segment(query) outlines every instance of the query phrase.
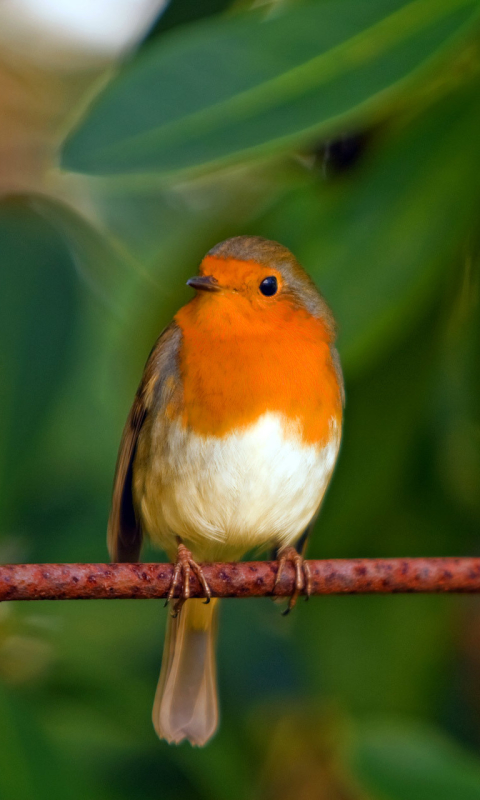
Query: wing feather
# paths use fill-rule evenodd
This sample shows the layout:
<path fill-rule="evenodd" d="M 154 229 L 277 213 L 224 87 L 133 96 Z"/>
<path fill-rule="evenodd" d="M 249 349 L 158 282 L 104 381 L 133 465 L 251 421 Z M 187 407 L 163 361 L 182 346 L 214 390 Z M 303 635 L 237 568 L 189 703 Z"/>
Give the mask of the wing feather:
<path fill-rule="evenodd" d="M 111 511 L 108 526 L 107 542 L 111 560 L 117 562 L 134 562 L 139 560 L 143 536 L 140 518 L 135 509 L 132 487 L 134 461 L 139 434 L 151 409 L 159 389 L 169 377 L 178 377 L 178 353 L 180 345 L 181 332 L 177 324 L 173 323 L 162 332 L 148 358 L 140 385 L 138 389 L 122 435 L 116 466 Z"/>

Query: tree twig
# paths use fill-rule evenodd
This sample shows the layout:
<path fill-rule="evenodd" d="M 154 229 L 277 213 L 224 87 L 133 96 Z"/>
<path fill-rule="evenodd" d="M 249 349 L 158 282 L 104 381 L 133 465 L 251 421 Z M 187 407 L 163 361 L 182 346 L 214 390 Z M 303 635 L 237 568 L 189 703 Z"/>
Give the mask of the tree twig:
<path fill-rule="evenodd" d="M 142 599 L 166 597 L 171 583 L 173 570 L 171 564 L 138 564 L 21 564 L 0 566 L 0 600 L 91 599 L 110 599 L 123 598 Z M 342 559 L 309 561 L 312 580 L 312 594 L 415 593 L 480 593 L 480 558 L 401 558 L 397 559 Z M 214 597 L 255 597 L 272 595 L 278 562 L 249 562 L 204 564 L 204 573 Z M 277 596 L 288 596 L 293 592 L 294 571 L 292 565 L 287 564 L 275 592 Z M 202 596 L 201 587 L 193 574 L 190 582 L 191 596 Z"/>

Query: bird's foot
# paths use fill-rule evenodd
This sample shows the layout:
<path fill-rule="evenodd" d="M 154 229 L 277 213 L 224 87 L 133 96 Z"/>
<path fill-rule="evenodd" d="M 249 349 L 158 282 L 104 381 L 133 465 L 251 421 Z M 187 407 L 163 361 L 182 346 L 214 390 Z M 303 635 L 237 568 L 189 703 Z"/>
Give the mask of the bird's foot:
<path fill-rule="evenodd" d="M 203 572 L 202 567 L 193 560 L 191 551 L 182 543 L 178 543 L 177 558 L 172 581 L 165 605 L 173 599 L 176 590 L 180 582 L 180 575 L 182 575 L 182 588 L 181 593 L 173 606 L 173 616 L 176 617 L 184 603 L 190 596 L 190 575 L 193 570 L 203 589 L 204 594 L 206 598 L 205 602 L 209 604 L 211 597 L 211 592 Z"/>
<path fill-rule="evenodd" d="M 295 571 L 295 577 L 294 590 L 289 599 L 288 606 L 282 615 L 287 615 L 295 606 L 299 595 L 302 590 L 305 590 L 305 599 L 308 600 L 311 593 L 311 574 L 309 566 L 300 553 L 292 546 L 289 546 L 281 549 L 278 553 L 278 568 L 274 586 L 274 591 L 280 580 L 285 565 L 287 561 L 293 564 Z"/>

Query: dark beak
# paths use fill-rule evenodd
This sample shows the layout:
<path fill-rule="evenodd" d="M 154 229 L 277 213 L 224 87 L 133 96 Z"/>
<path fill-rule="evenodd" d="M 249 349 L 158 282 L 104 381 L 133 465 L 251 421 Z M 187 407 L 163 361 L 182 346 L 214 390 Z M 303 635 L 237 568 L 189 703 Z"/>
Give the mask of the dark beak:
<path fill-rule="evenodd" d="M 212 276 L 196 276 L 191 278 L 187 281 L 187 285 L 197 290 L 212 292 L 219 291 L 221 287 L 218 284 L 217 280 Z"/>

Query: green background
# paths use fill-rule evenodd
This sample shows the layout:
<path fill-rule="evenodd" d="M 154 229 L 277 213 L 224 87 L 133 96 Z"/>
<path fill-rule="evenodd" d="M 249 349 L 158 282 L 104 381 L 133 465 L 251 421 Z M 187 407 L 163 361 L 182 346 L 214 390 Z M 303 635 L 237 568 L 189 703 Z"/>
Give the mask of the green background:
<path fill-rule="evenodd" d="M 11 197 L 0 204 L 0 474 L 1 522 L 0 561 L 106 561 L 105 533 L 114 465 L 122 427 L 153 340 L 192 291 L 185 286 L 205 252 L 220 239 L 248 232 L 276 239 L 291 248 L 319 285 L 337 316 L 347 398 L 343 444 L 335 475 L 309 549 L 310 557 L 356 557 L 480 555 L 480 332 L 479 309 L 480 107 L 479 4 L 462 0 L 369 0 L 268 5 L 250 12 L 247 3 L 173 1 L 146 40 L 77 119 L 59 150 L 59 170 L 81 174 L 88 210 L 41 193 Z M 179 800 L 270 800 L 473 800 L 480 797 L 480 605 L 477 598 L 430 596 L 316 597 L 285 619 L 270 600 L 223 601 L 219 641 L 220 731 L 204 750 L 157 741 L 150 720 L 166 615 L 161 601 L 107 601 L 7 604 L 0 607 L 0 799 Z M 147 549 L 145 559 L 163 558 Z"/>

